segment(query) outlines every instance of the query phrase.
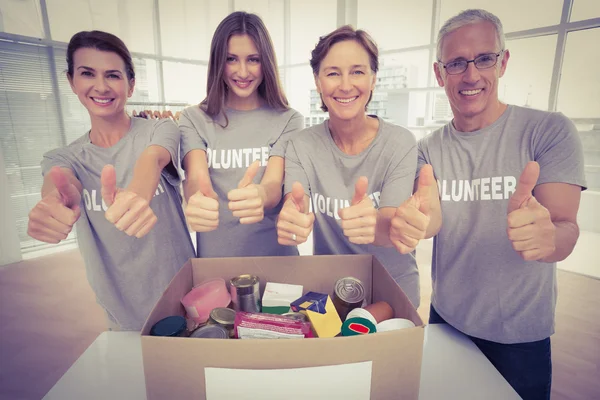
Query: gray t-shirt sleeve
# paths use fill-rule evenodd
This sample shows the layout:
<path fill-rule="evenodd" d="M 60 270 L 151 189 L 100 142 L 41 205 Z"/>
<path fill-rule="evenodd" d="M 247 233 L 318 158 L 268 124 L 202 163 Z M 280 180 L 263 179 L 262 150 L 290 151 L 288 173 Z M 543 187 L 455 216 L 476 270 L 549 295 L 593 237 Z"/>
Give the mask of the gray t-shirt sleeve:
<path fill-rule="evenodd" d="M 189 151 L 197 149 L 207 151 L 207 143 L 201 136 L 202 132 L 199 131 L 189 114 L 191 110 L 186 108 L 181 114 L 179 120 L 179 129 L 181 136 L 181 162 Z"/>
<path fill-rule="evenodd" d="M 73 166 L 69 159 L 70 152 L 68 147 L 64 147 L 60 148 L 54 149 L 45 153 L 41 162 L 42 175 L 45 176 L 50 170 L 52 168 L 56 166 L 63 168 L 67 168 L 74 171 Z"/>
<path fill-rule="evenodd" d="M 397 156 L 390 160 L 390 167 L 387 171 L 383 181 L 379 206 L 380 208 L 387 207 L 397 207 L 403 202 L 411 196 L 417 163 L 417 149 L 416 142 L 413 135 L 407 131 L 406 139 L 401 142 L 394 154 Z"/>
<path fill-rule="evenodd" d="M 171 156 L 171 162 L 162 170 L 162 174 L 169 183 L 174 186 L 178 186 L 181 181 L 181 177 L 179 173 L 179 159 L 178 154 L 180 139 L 180 132 L 175 122 L 169 119 L 161 119 L 154 124 L 150 140 L 149 146 L 154 145 L 160 146 L 166 149 Z"/>
<path fill-rule="evenodd" d="M 285 155 L 284 193 L 284 195 L 291 192 L 293 183 L 297 182 L 301 183 L 305 193 L 310 196 L 310 190 L 309 181 L 305 171 L 299 159 L 294 142 L 295 141 L 290 141 L 288 144 Z"/>
<path fill-rule="evenodd" d="M 541 122 L 532 139 L 535 143 L 534 150 L 534 160 L 540 164 L 540 175 L 537 184 L 556 182 L 580 185 L 585 191 L 586 187 L 582 144 L 577 130 L 573 122 L 561 113 L 549 113 L 547 117 Z"/>
<path fill-rule="evenodd" d="M 284 129 L 278 139 L 273 145 L 269 153 L 269 157 L 274 156 L 285 157 L 286 153 L 286 149 L 288 142 L 293 135 L 295 133 L 303 129 L 304 125 L 304 119 L 302 115 L 297 111 L 291 110 L 293 113 Z"/>

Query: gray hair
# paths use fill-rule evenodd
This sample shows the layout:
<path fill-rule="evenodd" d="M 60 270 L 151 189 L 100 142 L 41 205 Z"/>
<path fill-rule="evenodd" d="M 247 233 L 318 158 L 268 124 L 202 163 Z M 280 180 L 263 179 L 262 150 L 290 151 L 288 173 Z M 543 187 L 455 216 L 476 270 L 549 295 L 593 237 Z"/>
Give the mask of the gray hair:
<path fill-rule="evenodd" d="M 441 54 L 444 37 L 450 33 L 466 25 L 482 22 L 489 22 L 493 24 L 497 34 L 497 38 L 500 45 L 500 50 L 504 50 L 505 44 L 505 40 L 502 23 L 498 17 L 487 11 L 480 9 L 469 9 L 463 11 L 446 21 L 439 31 L 437 41 L 437 57 L 438 61 L 441 61 Z"/>

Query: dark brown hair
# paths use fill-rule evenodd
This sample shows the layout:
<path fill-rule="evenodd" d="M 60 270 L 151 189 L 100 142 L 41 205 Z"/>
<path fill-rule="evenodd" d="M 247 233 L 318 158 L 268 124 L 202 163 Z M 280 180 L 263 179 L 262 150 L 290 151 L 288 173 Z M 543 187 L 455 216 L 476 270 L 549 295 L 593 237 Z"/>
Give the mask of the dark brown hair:
<path fill-rule="evenodd" d="M 339 42 L 353 40 L 362 46 L 368 54 L 370 62 L 370 67 L 373 72 L 377 73 L 379 68 L 378 53 L 378 48 L 375 42 L 369 34 L 363 30 L 355 30 L 351 25 L 345 25 L 324 36 L 319 37 L 319 41 L 311 53 L 310 63 L 315 79 L 318 75 L 322 61 L 326 57 L 332 46 Z M 322 100 L 321 109 L 326 112 L 329 111 Z M 366 105 L 365 110 L 370 102 L 372 97 L 372 92 Z"/>
<path fill-rule="evenodd" d="M 130 52 L 122 40 L 116 36 L 106 32 L 94 30 L 95 31 L 82 31 L 75 34 L 71 39 L 68 45 L 66 58 L 67 64 L 67 74 L 71 79 L 73 76 L 74 62 L 73 57 L 75 52 L 81 48 L 92 48 L 97 50 L 116 53 L 123 61 L 125 65 L 125 70 L 128 80 L 135 80 L 135 72 Z"/>
<path fill-rule="evenodd" d="M 225 126 L 227 126 L 227 118 L 224 112 L 225 104 L 228 92 L 223 78 L 228 52 L 228 43 L 231 36 L 236 35 L 248 35 L 253 41 L 258 50 L 262 69 L 263 79 L 258 88 L 258 94 L 271 108 L 281 110 L 289 109 L 288 102 L 280 83 L 275 52 L 270 35 L 261 18 L 255 14 L 239 11 L 229 15 L 218 25 L 212 39 L 209 60 L 207 82 L 207 96 L 200 104 L 201 108 L 214 119 L 222 114 L 225 118 Z"/>

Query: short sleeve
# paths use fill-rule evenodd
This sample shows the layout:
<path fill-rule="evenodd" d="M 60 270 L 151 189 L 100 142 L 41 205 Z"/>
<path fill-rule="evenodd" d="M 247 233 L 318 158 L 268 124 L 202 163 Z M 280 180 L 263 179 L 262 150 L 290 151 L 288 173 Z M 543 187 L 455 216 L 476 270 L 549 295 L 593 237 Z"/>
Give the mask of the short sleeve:
<path fill-rule="evenodd" d="M 548 183 L 566 183 L 581 186 L 584 190 L 586 186 L 582 143 L 575 125 L 565 116 L 561 113 L 551 113 L 540 125 L 536 130 L 536 134 L 533 139 L 534 143 L 534 160 L 540 164 L 540 174 L 537 184 Z"/>
<path fill-rule="evenodd" d="M 149 145 L 156 145 L 165 148 L 171 156 L 171 162 L 163 169 L 162 174 L 172 186 L 178 186 L 181 181 L 181 177 L 179 173 L 179 159 L 178 154 L 179 150 L 180 134 L 179 129 L 175 123 L 175 122 L 169 119 L 161 119 L 154 124 Z"/>
<path fill-rule="evenodd" d="M 308 178 L 304 167 L 300 161 L 299 155 L 297 149 L 297 144 L 293 140 L 288 143 L 285 155 L 285 164 L 284 187 L 284 195 L 292 191 L 292 187 L 295 182 L 301 183 L 306 194 L 310 196 L 310 190 Z"/>
<path fill-rule="evenodd" d="M 403 135 L 403 138 L 393 153 L 393 157 L 390 161 L 389 166 L 384 178 L 379 205 L 380 208 L 385 207 L 397 207 L 403 202 L 411 196 L 415 177 L 415 173 L 417 165 L 417 148 L 415 139 L 411 132 L 406 131 Z"/>
<path fill-rule="evenodd" d="M 286 148 L 289 140 L 293 137 L 294 133 L 296 133 L 303 129 L 304 125 L 304 119 L 302 115 L 298 112 L 294 111 L 292 115 L 278 139 L 273 145 L 270 151 L 269 156 L 273 156 L 286 157 Z"/>
<path fill-rule="evenodd" d="M 179 129 L 181 136 L 181 160 L 183 160 L 187 153 L 197 149 L 206 151 L 208 146 L 201 136 L 202 132 L 199 132 L 199 127 L 192 120 L 189 115 L 190 111 L 191 110 L 187 109 L 181 113 L 179 120 Z"/>

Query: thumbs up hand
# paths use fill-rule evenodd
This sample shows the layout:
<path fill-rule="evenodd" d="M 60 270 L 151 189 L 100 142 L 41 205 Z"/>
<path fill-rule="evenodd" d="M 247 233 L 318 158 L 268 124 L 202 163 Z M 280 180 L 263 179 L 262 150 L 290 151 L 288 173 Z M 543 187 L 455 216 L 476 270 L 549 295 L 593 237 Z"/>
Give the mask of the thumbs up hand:
<path fill-rule="evenodd" d="M 157 222 L 157 218 L 150 206 L 150 201 L 132 190 L 118 188 L 116 184 L 116 169 L 111 165 L 106 165 L 103 169 L 101 175 L 101 192 L 103 200 L 108 208 L 105 213 L 105 218 L 119 230 L 130 236 L 134 236 L 140 238 L 148 234 Z"/>
<path fill-rule="evenodd" d="M 428 164 L 423 166 L 420 172 L 416 190 L 414 194 L 397 208 L 394 216 L 391 220 L 390 231 L 390 240 L 396 249 L 402 254 L 407 254 L 414 251 L 420 240 L 425 239 L 430 220 L 430 199 L 432 186 L 436 185 L 431 165 Z"/>
<path fill-rule="evenodd" d="M 377 211 L 374 207 L 372 200 L 367 196 L 368 184 L 368 179 L 362 175 L 357 181 L 355 185 L 355 192 L 349 207 L 338 210 L 344 235 L 348 238 L 350 242 L 358 244 L 366 244 L 373 243 L 375 239 L 375 234 L 377 219 Z"/>
<path fill-rule="evenodd" d="M 532 161 L 526 165 L 520 177 L 515 191 L 510 198 L 507 213 L 508 226 L 507 231 L 508 237 L 515 251 L 519 253 L 522 258 L 529 261 L 540 260 L 554 253 L 555 249 L 555 234 L 556 228 L 551 219 L 550 212 L 535 199 L 533 192 L 539 177 L 540 168 L 538 163 Z"/>
<path fill-rule="evenodd" d="M 240 218 L 240 224 L 250 224 L 260 222 L 264 217 L 264 204 L 266 196 L 265 190 L 261 185 L 252 183 L 259 169 L 260 165 L 260 161 L 254 161 L 248 168 L 243 178 L 239 183 L 237 188 L 228 192 L 229 208 L 233 213 L 233 216 Z"/>
<path fill-rule="evenodd" d="M 305 242 L 312 231 L 315 217 L 313 213 L 308 211 L 305 205 L 305 193 L 303 187 L 299 182 L 295 182 L 292 187 L 292 191 L 283 205 L 279 215 L 277 225 L 278 243 L 284 245 L 297 245 Z"/>
<path fill-rule="evenodd" d="M 219 208 L 218 195 L 214 190 L 208 174 L 199 175 L 199 190 L 190 197 L 185 208 L 184 213 L 191 229 L 196 232 L 208 232 L 217 229 L 219 224 Z"/>
<path fill-rule="evenodd" d="M 48 177 L 55 187 L 38 202 L 29 213 L 28 230 L 28 235 L 35 239 L 48 243 L 58 243 L 62 240 L 66 239 L 76 221 L 78 220 L 81 214 L 80 205 L 81 199 L 81 195 L 78 189 L 70 182 L 68 177 L 64 171 L 59 167 L 53 167 L 48 173 Z"/>

